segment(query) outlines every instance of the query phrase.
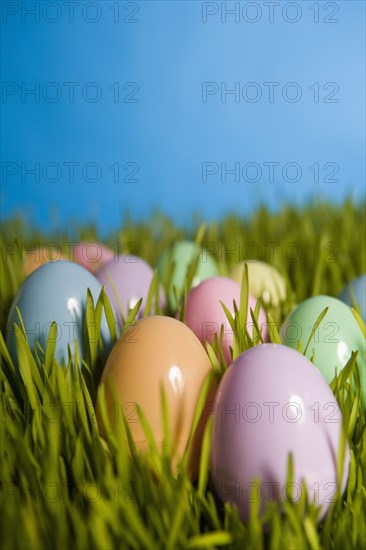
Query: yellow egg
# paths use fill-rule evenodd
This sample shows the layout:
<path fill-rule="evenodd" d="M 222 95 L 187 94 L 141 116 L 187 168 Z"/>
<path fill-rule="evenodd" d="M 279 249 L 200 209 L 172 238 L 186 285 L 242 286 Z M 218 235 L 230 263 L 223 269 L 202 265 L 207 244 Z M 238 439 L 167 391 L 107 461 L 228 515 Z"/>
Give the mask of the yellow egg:
<path fill-rule="evenodd" d="M 22 265 L 22 272 L 25 278 L 28 276 L 39 267 L 51 261 L 64 260 L 66 259 L 56 247 L 46 247 L 42 248 L 38 248 L 27 252 Z"/>
<path fill-rule="evenodd" d="M 122 429 L 123 412 L 129 425 L 135 444 L 140 451 L 145 451 L 148 446 L 144 429 L 139 419 L 137 405 L 141 408 L 152 430 L 156 442 L 161 449 L 164 435 L 164 428 L 161 404 L 161 386 L 164 390 L 168 408 L 170 440 L 175 451 L 173 465 L 181 458 L 188 441 L 199 395 L 205 380 L 211 370 L 211 365 L 205 350 L 192 331 L 183 323 L 173 318 L 162 316 L 152 316 L 138 321 L 131 326 L 115 345 L 107 361 L 100 383 L 104 390 L 109 415 L 112 425 L 117 429 Z M 203 415 L 189 448 L 189 469 L 192 475 L 196 475 L 199 462 L 200 444 L 204 426 Z M 98 421 L 102 434 L 104 430 L 97 412 Z"/>
<path fill-rule="evenodd" d="M 270 303 L 274 306 L 277 306 L 281 302 L 285 300 L 286 296 L 286 286 L 285 281 L 281 274 L 272 266 L 260 261 L 248 261 L 249 292 L 257 298 L 261 297 L 266 305 Z M 245 262 L 241 262 L 234 267 L 230 274 L 231 278 L 237 282 L 241 283 Z"/>

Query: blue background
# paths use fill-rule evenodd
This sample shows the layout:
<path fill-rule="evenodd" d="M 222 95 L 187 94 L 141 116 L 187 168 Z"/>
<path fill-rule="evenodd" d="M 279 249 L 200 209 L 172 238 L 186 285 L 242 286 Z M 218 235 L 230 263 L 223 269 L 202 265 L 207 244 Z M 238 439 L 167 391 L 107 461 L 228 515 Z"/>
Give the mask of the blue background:
<path fill-rule="evenodd" d="M 268 8 L 261 2 L 254 3 L 263 11 L 256 24 L 245 21 L 241 10 L 252 20 L 256 13 L 241 2 L 239 23 L 232 14 L 222 23 L 221 2 L 211 3 L 210 8 L 219 10 L 202 22 L 202 2 L 180 2 L 144 1 L 136 3 L 103 1 L 98 3 L 80 2 L 75 8 L 73 23 L 63 2 L 59 2 L 59 11 L 49 2 L 40 2 L 40 22 L 23 10 L 34 8 L 35 2 L 2 2 L 2 178 L 1 183 L 2 217 L 7 218 L 19 213 L 42 228 L 63 227 L 72 222 L 94 221 L 102 232 L 118 227 L 127 209 L 135 219 L 143 219 L 157 207 L 180 223 L 189 221 L 195 210 L 210 220 L 230 211 L 247 214 L 263 203 L 274 209 L 289 201 L 301 204 L 315 196 L 339 202 L 349 195 L 358 201 L 364 197 L 365 151 L 365 5 L 363 1 L 331 2 L 297 2 L 302 14 L 298 22 L 289 24 L 282 14 L 286 1 L 276 8 L 273 23 L 269 22 Z M 241 168 L 248 162 L 257 162 L 263 171 L 259 182 L 235 181 L 234 175 L 221 182 L 219 173 L 202 181 L 202 162 L 226 163 L 229 169 L 238 161 Z M 219 92 L 202 102 L 202 82 L 226 83 L 228 90 L 238 83 L 258 82 L 263 94 L 259 102 L 253 103 L 229 96 L 222 103 Z M 287 82 L 297 82 L 302 91 L 301 101 L 294 103 L 284 100 L 280 91 Z M 302 168 L 302 176 L 296 184 L 284 180 L 281 171 L 287 162 L 296 162 Z M 103 95 L 98 102 L 88 102 L 80 91 L 87 82 L 96 82 Z M 327 81 L 338 83 L 337 103 L 324 103 L 324 98 L 332 89 L 322 90 Z M 90 182 L 96 172 L 91 168 L 83 178 L 82 167 L 88 162 L 97 163 L 102 173 L 100 181 Z M 50 101 L 56 89 L 46 88 L 46 101 L 42 95 L 43 85 L 54 81 L 63 94 L 58 102 Z M 122 101 L 133 88 L 123 89 L 126 82 L 137 82 L 136 104 Z M 33 88 L 38 81 L 40 88 L 39 103 L 32 96 L 21 97 L 21 87 Z M 328 161 L 338 165 L 337 183 L 324 181 L 332 170 L 322 168 Z M 56 174 L 54 167 L 42 176 L 42 168 L 50 162 L 58 163 L 62 170 L 59 181 L 50 181 Z M 22 174 L 21 164 L 28 168 L 40 164 L 40 181 L 36 182 L 34 176 Z M 279 162 L 274 181 L 270 183 L 264 162 Z M 268 101 L 268 91 L 263 82 L 278 81 L 273 103 Z M 130 162 L 138 164 L 135 182 L 122 181 L 133 168 L 123 166 Z M 78 82 L 73 103 L 69 101 L 67 89 L 63 82 Z M 65 162 L 78 162 L 74 182 L 70 180 Z M 320 102 L 314 102 L 314 92 L 308 88 L 315 82 L 320 84 Z M 320 182 L 314 181 L 314 174 L 309 168 L 315 161 L 320 165 Z M 115 183 L 110 165 L 120 164 L 120 180 Z M 120 100 L 116 102 L 110 86 L 120 82 Z M 4 92 L 10 81 L 17 88 L 13 95 Z M 319 23 L 314 23 L 314 4 L 319 7 Z M 289 7 L 285 15 L 294 19 L 296 9 Z M 336 23 L 323 22 L 326 17 L 340 20 Z M 96 88 L 84 92 L 91 98 Z M 8 169 L 18 170 L 9 176 Z M 228 9 L 236 3 L 226 2 Z M 340 9 L 332 15 L 334 5 Z"/>

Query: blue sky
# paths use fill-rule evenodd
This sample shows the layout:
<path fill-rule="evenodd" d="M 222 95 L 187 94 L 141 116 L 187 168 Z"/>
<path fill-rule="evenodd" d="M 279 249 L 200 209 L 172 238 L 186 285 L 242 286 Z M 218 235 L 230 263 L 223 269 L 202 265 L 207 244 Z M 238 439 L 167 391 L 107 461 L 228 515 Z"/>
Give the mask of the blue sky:
<path fill-rule="evenodd" d="M 246 215 L 263 203 L 277 209 L 285 200 L 301 204 L 317 195 L 339 203 L 347 195 L 361 201 L 365 187 L 365 28 L 365 4 L 361 1 L 333 2 L 274 2 L 272 15 L 266 2 L 109 2 L 75 2 L 73 15 L 66 3 L 40 2 L 39 13 L 31 14 L 37 2 L 2 2 L 2 177 L 1 182 L 2 218 L 25 212 L 28 220 L 45 229 L 56 223 L 59 229 L 73 222 L 94 221 L 102 232 L 118 227 L 126 209 L 136 219 L 143 219 L 157 207 L 179 222 L 187 222 L 198 209 L 209 221 L 230 211 Z M 239 6 L 234 15 L 224 12 Z"/>

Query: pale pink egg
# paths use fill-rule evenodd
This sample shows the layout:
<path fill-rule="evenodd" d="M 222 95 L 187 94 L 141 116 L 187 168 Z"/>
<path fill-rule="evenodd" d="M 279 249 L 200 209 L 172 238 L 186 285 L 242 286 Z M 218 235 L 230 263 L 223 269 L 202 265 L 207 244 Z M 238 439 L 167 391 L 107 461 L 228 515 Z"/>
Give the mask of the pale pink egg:
<path fill-rule="evenodd" d="M 72 250 L 72 256 L 71 260 L 74 261 L 83 267 L 94 273 L 104 264 L 114 259 L 114 252 L 99 242 L 81 242 L 74 246 Z"/>
<path fill-rule="evenodd" d="M 203 344 L 207 341 L 211 344 L 213 342 L 215 334 L 219 334 L 222 325 L 224 325 L 224 337 L 222 343 L 223 351 L 227 364 L 231 364 L 232 358 L 230 348 L 232 348 L 234 343 L 234 335 L 223 308 L 220 302 L 223 302 L 233 316 L 234 312 L 234 300 L 239 309 L 240 299 L 240 285 L 234 281 L 226 277 L 214 277 L 204 281 L 189 292 L 187 299 L 185 320 L 187 324 Z M 249 294 L 247 320 L 247 328 L 250 336 L 252 336 L 254 327 L 250 312 L 250 308 L 254 311 L 256 304 L 256 300 L 253 296 Z M 268 330 L 265 312 L 261 306 L 258 321 L 264 341 L 268 341 Z"/>

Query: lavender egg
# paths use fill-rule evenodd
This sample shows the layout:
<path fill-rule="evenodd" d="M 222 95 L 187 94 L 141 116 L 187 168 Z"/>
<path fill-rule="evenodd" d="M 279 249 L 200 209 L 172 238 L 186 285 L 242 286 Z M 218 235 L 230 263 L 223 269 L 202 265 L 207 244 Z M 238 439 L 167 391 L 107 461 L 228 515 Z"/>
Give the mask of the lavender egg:
<path fill-rule="evenodd" d="M 210 466 L 213 482 L 221 499 L 236 504 L 240 515 L 244 521 L 248 519 L 251 499 L 260 499 L 260 508 L 263 513 L 266 502 L 284 500 L 291 489 L 294 501 L 300 499 L 303 490 L 302 479 L 306 484 L 310 500 L 319 504 L 323 516 L 335 497 L 337 486 L 337 476 L 336 461 L 340 444 L 342 417 L 337 401 L 323 377 L 308 359 L 298 352 L 285 346 L 276 344 L 263 344 L 250 349 L 239 356 L 225 373 L 218 389 L 212 411 L 214 417 Z M 287 469 L 290 452 L 293 458 L 294 476 L 291 486 L 287 486 Z M 343 488 L 348 475 L 349 463 L 349 451 L 347 446 L 344 463 Z"/>
<path fill-rule="evenodd" d="M 121 321 L 121 313 L 127 318 L 128 311 L 134 307 L 141 297 L 142 302 L 138 312 L 137 318 L 141 318 L 143 313 L 154 273 L 149 264 L 139 257 L 131 255 L 120 255 L 115 259 L 103 265 L 96 273 L 96 277 L 101 284 L 106 286 L 106 292 L 118 315 L 119 321 Z M 161 287 L 159 290 L 159 307 L 163 310 L 166 304 L 164 291 Z M 154 309 L 154 301 L 152 309 Z"/>

